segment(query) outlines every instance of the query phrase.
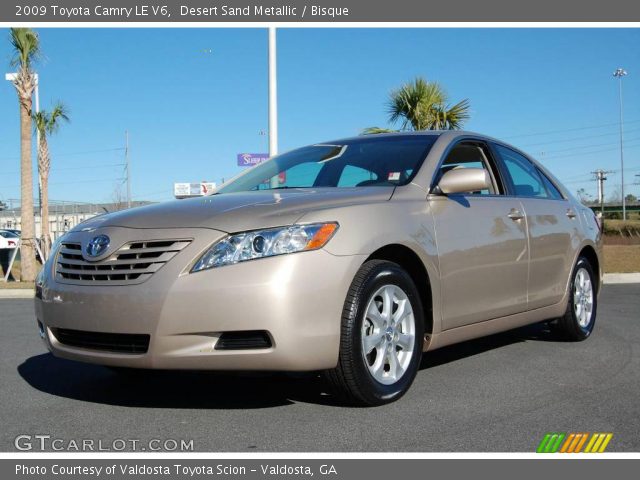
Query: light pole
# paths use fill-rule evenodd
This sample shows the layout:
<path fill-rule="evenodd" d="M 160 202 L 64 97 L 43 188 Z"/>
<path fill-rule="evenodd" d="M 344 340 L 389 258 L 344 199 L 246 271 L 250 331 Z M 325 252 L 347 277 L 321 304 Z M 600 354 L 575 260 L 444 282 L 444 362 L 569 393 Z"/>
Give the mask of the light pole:
<path fill-rule="evenodd" d="M 626 220 L 626 203 L 624 189 L 624 165 L 623 142 L 623 108 L 622 85 L 622 78 L 628 74 L 627 71 L 622 68 L 618 68 L 614 71 L 613 76 L 618 79 L 619 85 L 619 102 L 620 124 L 620 152 L 621 174 L 621 192 L 622 198 L 623 220 Z"/>
<path fill-rule="evenodd" d="M 268 78 L 269 100 L 268 108 L 269 122 L 268 128 L 269 140 L 269 157 L 277 156 L 278 148 L 278 130 L 277 107 L 277 69 L 276 46 L 276 27 L 268 27 Z M 276 174 L 270 181 L 270 188 L 276 188 L 279 186 L 279 178 Z"/>
<path fill-rule="evenodd" d="M 269 73 L 268 77 L 269 99 L 269 157 L 276 155 L 278 151 L 278 130 L 277 107 L 277 69 L 276 46 L 276 27 L 269 27 L 268 66 Z"/>

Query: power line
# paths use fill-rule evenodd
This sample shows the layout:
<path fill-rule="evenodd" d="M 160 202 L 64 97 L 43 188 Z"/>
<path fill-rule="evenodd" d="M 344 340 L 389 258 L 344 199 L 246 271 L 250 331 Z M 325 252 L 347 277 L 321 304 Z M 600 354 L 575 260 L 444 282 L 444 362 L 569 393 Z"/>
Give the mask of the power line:
<path fill-rule="evenodd" d="M 507 139 L 514 138 L 520 138 L 561 133 L 576 131 L 582 131 L 592 129 L 614 126 L 618 126 L 619 124 L 617 121 L 616 123 L 612 123 L 596 125 L 579 127 L 570 129 L 557 130 L 524 134 L 508 136 L 503 138 Z M 640 122 L 640 118 L 639 120 L 626 121 L 627 124 L 632 123 L 636 123 Z"/>
<path fill-rule="evenodd" d="M 599 138 L 609 136 L 617 136 L 618 134 L 617 132 L 608 133 L 595 135 L 591 135 L 571 138 L 567 139 L 560 139 L 543 142 L 539 142 L 530 144 L 521 145 L 520 147 L 542 146 L 550 144 L 559 143 L 566 143 L 574 141 L 578 141 L 588 139 Z M 627 130 L 627 133 L 640 131 L 640 128 L 636 128 Z"/>
<path fill-rule="evenodd" d="M 104 168 L 120 166 L 125 165 L 122 163 L 114 163 L 116 164 L 88 165 L 83 166 L 65 167 L 56 168 L 50 173 L 53 174 L 59 171 L 78 170 L 84 170 L 89 169 L 93 170 L 97 168 Z M 20 171 L 11 171 L 7 172 L 2 172 L 8 175 L 15 174 L 20 174 Z"/>
<path fill-rule="evenodd" d="M 545 156 L 544 159 L 555 159 L 571 157 L 576 156 L 581 156 L 579 155 L 585 156 L 599 153 L 603 153 L 613 151 L 617 151 L 620 149 L 613 147 L 615 148 L 611 148 L 586 152 L 580 152 L 571 154 L 561 155 L 554 155 L 549 157 Z M 633 148 L 640 147 L 640 144 L 633 145 L 625 145 L 626 148 Z"/>
<path fill-rule="evenodd" d="M 124 147 L 117 148 L 103 149 L 97 150 L 83 151 L 63 153 L 57 153 L 51 156 L 59 157 L 66 156 L 82 155 L 98 153 L 103 153 L 107 152 L 120 151 L 124 150 Z M 19 156 L 15 157 L 8 157 L 0 158 L 1 161 L 8 160 L 20 160 Z"/>
<path fill-rule="evenodd" d="M 73 181 L 49 183 L 49 185 L 65 185 L 85 183 L 104 183 L 109 182 L 111 183 L 122 180 L 121 178 L 112 179 L 90 179 Z M 5 186 L 0 186 L 0 188 L 7 188 L 7 189 L 15 187 L 15 185 L 3 185 Z"/>
<path fill-rule="evenodd" d="M 596 144 L 592 144 L 572 147 L 563 149 L 549 151 L 541 152 L 545 154 L 550 153 L 552 154 L 559 152 L 564 152 L 577 150 L 581 149 L 585 149 L 613 145 L 619 145 L 619 142 L 615 141 L 617 142 L 612 142 Z M 635 138 L 626 139 L 630 142 L 632 142 L 640 140 L 640 137 L 633 137 Z"/>

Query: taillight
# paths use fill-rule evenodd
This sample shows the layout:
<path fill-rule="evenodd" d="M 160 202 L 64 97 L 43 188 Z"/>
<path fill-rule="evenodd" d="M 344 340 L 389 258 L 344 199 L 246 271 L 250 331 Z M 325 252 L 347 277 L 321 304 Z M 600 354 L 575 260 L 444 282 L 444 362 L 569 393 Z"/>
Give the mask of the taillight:
<path fill-rule="evenodd" d="M 592 210 L 591 211 L 593 215 L 594 219 L 594 220 L 600 232 L 602 233 L 603 229 L 603 221 L 599 214 Z"/>

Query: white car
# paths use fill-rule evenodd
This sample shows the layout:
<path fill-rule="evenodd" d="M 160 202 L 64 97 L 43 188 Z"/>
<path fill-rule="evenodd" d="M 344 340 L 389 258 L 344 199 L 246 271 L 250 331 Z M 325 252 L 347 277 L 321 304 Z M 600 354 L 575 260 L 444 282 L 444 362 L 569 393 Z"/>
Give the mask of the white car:
<path fill-rule="evenodd" d="M 19 241 L 19 236 L 12 232 L 4 230 L 0 230 L 0 249 L 13 249 L 17 248 Z"/>

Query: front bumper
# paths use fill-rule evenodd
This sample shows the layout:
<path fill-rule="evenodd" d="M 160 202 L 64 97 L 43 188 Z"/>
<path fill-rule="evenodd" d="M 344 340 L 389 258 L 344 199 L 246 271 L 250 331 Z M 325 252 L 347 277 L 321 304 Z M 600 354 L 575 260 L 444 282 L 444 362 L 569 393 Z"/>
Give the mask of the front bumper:
<path fill-rule="evenodd" d="M 130 240 L 166 238 L 193 238 L 192 242 L 146 281 L 135 285 L 75 285 L 56 281 L 53 265 L 47 265 L 43 276 L 41 293 L 35 301 L 36 317 L 43 326 L 45 343 L 54 355 L 69 359 L 112 366 L 166 369 L 309 371 L 330 368 L 337 364 L 342 310 L 349 285 L 365 257 L 359 256 L 335 256 L 323 250 L 304 252 L 262 259 L 190 274 L 185 269 L 212 243 L 225 234 L 209 229 L 182 229 L 157 231 L 126 229 Z M 72 346 L 59 340 L 54 333 L 58 329 L 119 334 L 142 334 L 151 336 L 146 353 L 123 353 Z M 222 332 L 267 331 L 273 344 L 268 348 L 236 350 L 215 350 Z M 106 233 L 116 237 L 115 226 L 90 233 Z"/>

